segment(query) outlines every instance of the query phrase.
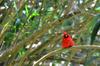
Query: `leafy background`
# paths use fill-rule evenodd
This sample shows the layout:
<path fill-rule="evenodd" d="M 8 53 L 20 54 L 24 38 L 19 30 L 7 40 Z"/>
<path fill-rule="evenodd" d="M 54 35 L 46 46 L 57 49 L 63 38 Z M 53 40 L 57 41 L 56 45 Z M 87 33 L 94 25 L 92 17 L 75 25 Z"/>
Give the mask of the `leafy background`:
<path fill-rule="evenodd" d="M 0 0 L 0 66 L 50 66 L 50 64 L 53 66 L 61 65 L 62 66 L 81 66 L 79 65 L 88 66 L 100 66 L 100 41 L 100 0 Z M 67 49 L 62 49 L 61 47 L 62 35 L 63 31 L 65 31 L 72 35 L 72 37 L 77 45 L 79 46 L 77 46 Z"/>

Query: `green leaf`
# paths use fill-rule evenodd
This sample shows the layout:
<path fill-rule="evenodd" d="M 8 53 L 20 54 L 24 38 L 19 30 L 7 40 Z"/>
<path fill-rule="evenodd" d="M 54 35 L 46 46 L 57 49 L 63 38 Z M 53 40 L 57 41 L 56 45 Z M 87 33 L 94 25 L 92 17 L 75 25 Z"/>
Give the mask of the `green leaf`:
<path fill-rule="evenodd" d="M 100 7 L 96 7 L 98 8 L 95 8 L 96 11 L 100 11 Z"/>
<path fill-rule="evenodd" d="M 25 51 L 25 48 L 21 48 L 18 53 L 20 58 L 21 57 L 25 54 L 26 49 Z"/>
<path fill-rule="evenodd" d="M 32 14 L 32 16 L 39 16 L 39 13 L 36 11 L 35 10 Z"/>
<path fill-rule="evenodd" d="M 29 14 L 28 5 L 25 5 L 26 16 L 30 15 Z"/>
<path fill-rule="evenodd" d="M 13 6 L 17 11 L 17 6 L 15 1 L 12 3 L 14 4 Z"/>
<path fill-rule="evenodd" d="M 39 16 L 39 13 L 36 11 L 34 11 L 29 17 L 28 19 L 30 20 L 32 17 Z"/>

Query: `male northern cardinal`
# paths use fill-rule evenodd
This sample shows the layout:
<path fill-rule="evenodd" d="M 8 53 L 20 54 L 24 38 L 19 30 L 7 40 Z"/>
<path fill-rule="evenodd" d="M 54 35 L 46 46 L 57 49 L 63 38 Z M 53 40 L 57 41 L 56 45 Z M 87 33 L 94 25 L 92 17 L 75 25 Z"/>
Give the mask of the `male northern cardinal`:
<path fill-rule="evenodd" d="M 63 33 L 63 34 L 62 47 L 63 48 L 68 48 L 74 46 L 75 44 L 71 36 L 66 32 Z"/>

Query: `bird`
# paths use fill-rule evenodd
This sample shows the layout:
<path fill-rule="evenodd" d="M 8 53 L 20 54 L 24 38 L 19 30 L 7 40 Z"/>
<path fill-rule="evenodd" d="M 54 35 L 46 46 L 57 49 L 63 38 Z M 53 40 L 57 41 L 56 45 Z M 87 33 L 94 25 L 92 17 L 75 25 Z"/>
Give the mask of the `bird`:
<path fill-rule="evenodd" d="M 71 36 L 71 34 L 70 36 L 67 32 L 63 32 L 62 44 L 62 48 L 69 48 L 75 45 L 75 43 Z"/>

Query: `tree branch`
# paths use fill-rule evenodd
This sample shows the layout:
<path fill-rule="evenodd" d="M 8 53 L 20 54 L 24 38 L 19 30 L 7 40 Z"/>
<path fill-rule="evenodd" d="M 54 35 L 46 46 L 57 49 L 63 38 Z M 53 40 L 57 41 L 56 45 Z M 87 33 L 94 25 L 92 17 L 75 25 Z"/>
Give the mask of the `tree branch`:
<path fill-rule="evenodd" d="M 75 46 L 68 49 L 64 49 L 60 48 L 48 53 L 42 57 L 38 60 L 37 59 L 36 63 L 33 65 L 36 66 L 40 63 L 39 62 L 43 61 L 47 58 L 51 56 L 57 54 L 55 53 L 59 53 L 65 50 L 69 50 L 82 49 L 86 48 L 91 49 L 96 49 L 100 50 L 100 46 L 98 45 L 78 45 L 80 46 Z"/>

